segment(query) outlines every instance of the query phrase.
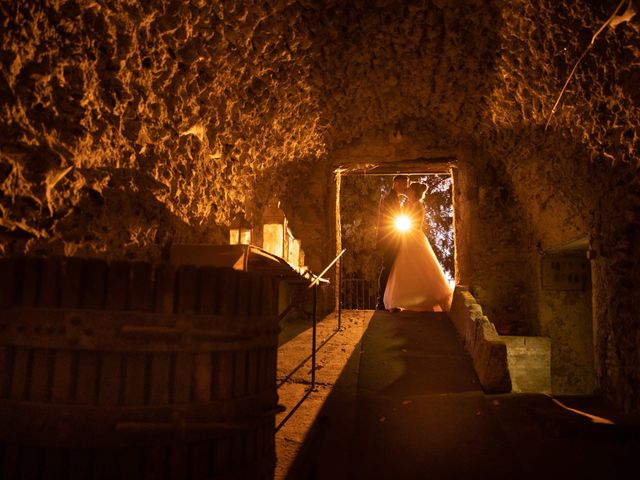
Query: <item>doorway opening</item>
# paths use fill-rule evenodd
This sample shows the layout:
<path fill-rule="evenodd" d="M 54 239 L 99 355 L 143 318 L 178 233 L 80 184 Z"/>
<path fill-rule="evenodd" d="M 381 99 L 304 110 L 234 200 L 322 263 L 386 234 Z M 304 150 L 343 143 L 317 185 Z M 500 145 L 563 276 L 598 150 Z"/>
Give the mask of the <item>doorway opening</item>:
<path fill-rule="evenodd" d="M 378 285 L 378 277 L 382 263 L 382 258 L 376 247 L 376 231 L 380 199 L 390 191 L 393 176 L 397 174 L 406 174 L 411 182 L 420 182 L 427 186 L 424 199 L 425 212 L 424 231 L 449 281 L 452 285 L 455 277 L 455 253 L 453 191 L 453 178 L 450 167 L 430 169 L 423 164 L 421 169 L 411 168 L 402 168 L 398 165 L 394 170 L 373 172 L 355 168 L 337 170 L 337 185 L 336 232 L 338 247 L 346 249 L 340 268 L 341 286 L 340 304 L 342 309 L 367 310 L 375 308 Z"/>

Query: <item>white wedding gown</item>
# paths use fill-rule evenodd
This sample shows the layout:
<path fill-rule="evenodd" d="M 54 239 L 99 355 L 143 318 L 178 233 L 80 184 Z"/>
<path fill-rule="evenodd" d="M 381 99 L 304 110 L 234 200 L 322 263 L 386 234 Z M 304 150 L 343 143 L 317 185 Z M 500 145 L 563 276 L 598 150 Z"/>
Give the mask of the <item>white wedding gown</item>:
<path fill-rule="evenodd" d="M 384 304 L 387 309 L 397 308 L 413 311 L 448 311 L 451 303 L 452 290 L 437 259 L 429 242 L 422 229 L 422 224 L 424 220 L 424 209 L 420 202 L 413 202 L 405 207 L 405 213 L 411 218 L 412 226 L 408 231 L 402 233 L 398 252 L 390 273 L 384 296 Z"/>

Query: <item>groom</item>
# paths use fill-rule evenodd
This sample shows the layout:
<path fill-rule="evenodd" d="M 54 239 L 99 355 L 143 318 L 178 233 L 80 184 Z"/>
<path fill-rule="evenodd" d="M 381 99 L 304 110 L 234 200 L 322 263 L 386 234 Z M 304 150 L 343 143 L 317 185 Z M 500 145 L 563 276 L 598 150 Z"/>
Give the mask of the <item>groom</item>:
<path fill-rule="evenodd" d="M 386 310 L 384 303 L 384 294 L 390 272 L 394 262 L 399 244 L 399 237 L 395 231 L 395 218 L 399 214 L 401 207 L 401 196 L 405 195 L 409 184 L 409 178 L 405 175 L 396 175 L 393 179 L 393 183 L 392 190 L 381 199 L 379 207 L 376 237 L 376 245 L 383 258 L 383 264 L 379 274 L 378 285 L 378 291 L 376 305 L 376 310 Z"/>

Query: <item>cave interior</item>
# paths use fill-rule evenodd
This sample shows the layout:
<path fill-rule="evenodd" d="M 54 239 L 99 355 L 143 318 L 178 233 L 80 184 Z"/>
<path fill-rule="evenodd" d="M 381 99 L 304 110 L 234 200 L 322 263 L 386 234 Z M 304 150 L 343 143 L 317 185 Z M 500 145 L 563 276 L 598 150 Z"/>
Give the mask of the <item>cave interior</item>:
<path fill-rule="evenodd" d="M 188 267 L 175 272 L 166 268 L 175 245 L 228 245 L 231 225 L 240 215 L 257 233 L 274 198 L 310 272 L 320 273 L 343 248 L 346 218 L 361 218 L 363 230 L 373 226 L 380 191 L 370 182 L 351 179 L 389 179 L 383 175 L 441 173 L 451 176 L 455 283 L 471 295 L 500 337 L 547 339 L 551 361 L 548 394 L 597 396 L 622 413 L 640 413 L 640 5 L 637 0 L 516 1 L 487 0 L 237 0 L 223 1 L 12 0 L 0 2 L 0 258 L 2 265 L 0 305 L 13 323 L 46 303 L 74 333 L 87 323 L 63 312 L 80 308 L 109 310 L 123 294 L 123 309 L 187 315 L 205 308 L 202 294 L 190 290 L 232 282 L 233 287 L 217 286 L 213 315 L 276 315 L 282 312 L 283 294 L 273 304 L 268 280 Z M 4 335 L 2 367 L 37 369 L 44 357 L 19 355 L 28 332 Z M 337 310 L 340 261 L 316 300 L 321 315 Z M 18 388 L 10 378 L 2 386 L 4 422 L 18 400 L 25 402 L 37 386 Z M 374 275 L 379 265 L 374 251 L 348 251 L 349 261 Z M 149 326 L 150 319 L 127 333 L 172 336 L 175 324 Z M 256 360 L 275 368 L 275 347 L 255 343 Z M 229 306 L 225 298 L 245 283 L 251 294 Z M 77 375 L 92 358 L 71 361 Z M 105 298 L 94 301 L 93 285 L 103 285 Z M 233 333 L 239 337 L 257 329 L 256 322 Z M 119 279 L 127 286 L 123 291 L 104 288 Z M 44 386 L 51 400 L 56 382 Z M 110 320 L 97 314 L 107 333 Z M 207 333 L 195 320 L 188 328 Z M 225 320 L 219 328 L 237 328 Z"/>

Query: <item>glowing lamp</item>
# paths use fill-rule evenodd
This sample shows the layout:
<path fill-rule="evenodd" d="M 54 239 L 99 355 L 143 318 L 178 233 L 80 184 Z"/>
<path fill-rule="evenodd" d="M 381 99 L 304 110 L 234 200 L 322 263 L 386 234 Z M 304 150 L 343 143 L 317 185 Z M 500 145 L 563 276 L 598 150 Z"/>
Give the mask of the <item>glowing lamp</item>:
<path fill-rule="evenodd" d="M 229 241 L 230 245 L 243 244 L 251 244 L 252 240 L 252 227 L 242 214 L 238 214 L 231 222 L 229 232 Z"/>
<path fill-rule="evenodd" d="M 301 251 L 300 247 L 301 243 L 299 239 L 293 238 L 289 245 L 289 257 L 288 262 L 296 267 L 301 266 L 300 261 L 300 255 Z"/>
<path fill-rule="evenodd" d="M 284 212 L 280 208 L 280 202 L 273 196 L 267 204 L 263 213 L 263 244 L 262 248 L 270 253 L 286 259 L 290 250 L 288 245 L 290 233 Z"/>
<path fill-rule="evenodd" d="M 410 228 L 411 224 L 410 218 L 404 215 L 401 215 L 395 218 L 395 226 L 398 231 L 402 232 L 406 232 Z"/>

